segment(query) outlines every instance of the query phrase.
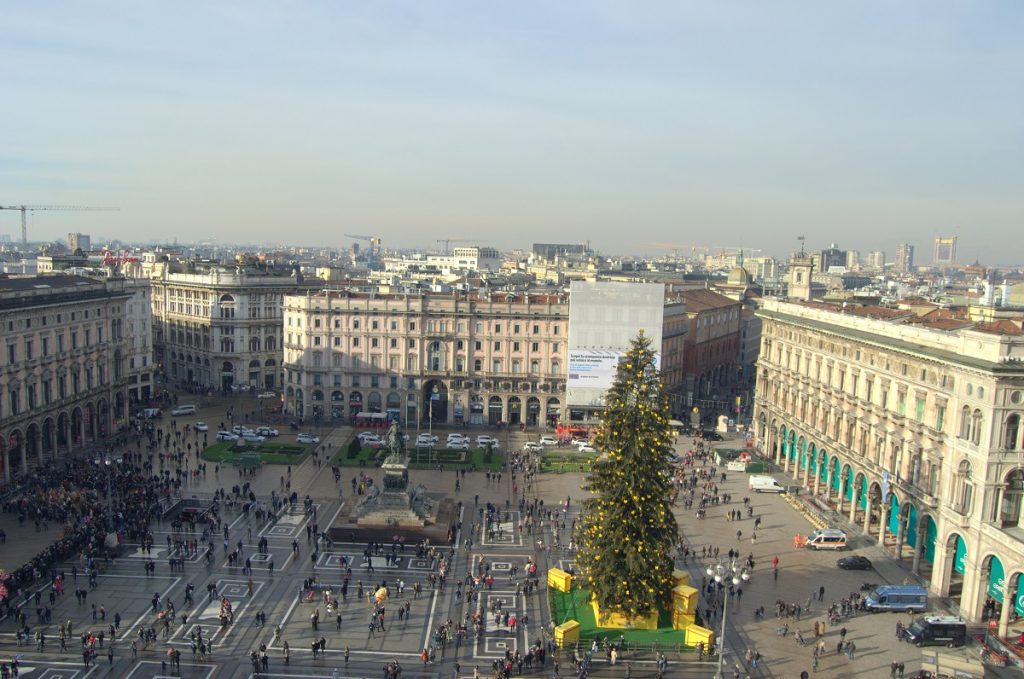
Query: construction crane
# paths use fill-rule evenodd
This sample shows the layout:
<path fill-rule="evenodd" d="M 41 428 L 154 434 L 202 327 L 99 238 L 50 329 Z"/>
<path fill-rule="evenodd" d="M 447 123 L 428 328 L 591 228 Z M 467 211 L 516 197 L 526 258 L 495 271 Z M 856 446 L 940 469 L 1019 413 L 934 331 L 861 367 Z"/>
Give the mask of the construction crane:
<path fill-rule="evenodd" d="M 444 254 L 449 254 L 450 248 L 450 243 L 457 243 L 474 242 L 470 239 L 452 238 L 447 238 L 445 239 L 437 239 L 436 242 L 445 244 Z"/>
<path fill-rule="evenodd" d="M 20 205 L 18 206 L 0 206 L 0 210 L 16 210 L 21 212 L 21 240 L 23 245 L 27 245 L 27 212 L 42 211 L 118 211 L 120 208 L 112 207 L 65 206 L 55 205 Z"/>

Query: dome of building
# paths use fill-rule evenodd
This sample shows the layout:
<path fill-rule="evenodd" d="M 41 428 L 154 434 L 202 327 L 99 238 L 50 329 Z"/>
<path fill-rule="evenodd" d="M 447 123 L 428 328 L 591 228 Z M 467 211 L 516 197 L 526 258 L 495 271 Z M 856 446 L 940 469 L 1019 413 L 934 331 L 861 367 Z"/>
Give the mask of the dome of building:
<path fill-rule="evenodd" d="M 742 267 L 736 265 L 729 274 L 727 281 L 727 285 L 749 285 L 751 282 L 751 277 L 748 271 Z"/>

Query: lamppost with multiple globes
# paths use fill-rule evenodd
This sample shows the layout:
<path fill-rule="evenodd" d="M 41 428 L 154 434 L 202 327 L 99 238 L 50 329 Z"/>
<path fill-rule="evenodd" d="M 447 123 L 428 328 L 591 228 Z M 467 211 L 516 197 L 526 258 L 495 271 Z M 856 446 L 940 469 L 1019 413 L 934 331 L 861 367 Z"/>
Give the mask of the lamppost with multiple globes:
<path fill-rule="evenodd" d="M 706 569 L 706 574 L 718 584 L 722 584 L 726 587 L 737 586 L 742 582 L 750 581 L 750 572 L 744 567 L 738 566 L 735 561 L 730 564 L 718 563 Z M 723 668 L 726 620 L 729 596 L 725 591 L 723 602 L 721 628 L 718 645 L 718 665 L 715 679 L 724 679 Z"/>

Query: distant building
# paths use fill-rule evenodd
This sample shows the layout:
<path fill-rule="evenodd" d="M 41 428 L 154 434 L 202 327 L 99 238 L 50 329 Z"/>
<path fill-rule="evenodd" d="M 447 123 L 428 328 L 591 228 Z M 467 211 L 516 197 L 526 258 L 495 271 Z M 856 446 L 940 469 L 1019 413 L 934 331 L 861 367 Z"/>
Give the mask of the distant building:
<path fill-rule="evenodd" d="M 778 261 L 772 257 L 758 257 L 756 258 L 745 258 L 742 264 L 743 268 L 749 272 L 755 282 L 759 282 L 770 279 L 776 279 L 779 275 L 779 268 Z"/>
<path fill-rule="evenodd" d="M 66 271 L 70 269 L 86 267 L 90 264 L 86 255 L 78 256 L 71 254 L 64 255 L 41 255 L 37 257 L 37 269 L 39 274 L 61 272 Z"/>
<path fill-rule="evenodd" d="M 556 244 L 534 243 L 532 247 L 532 252 L 534 256 L 547 260 L 551 260 L 563 255 L 586 255 L 589 251 L 588 245 L 583 244 Z"/>
<path fill-rule="evenodd" d="M 859 251 L 853 250 L 847 250 L 845 265 L 848 270 L 859 270 L 860 266 L 860 255 Z"/>
<path fill-rule="evenodd" d="M 896 270 L 901 273 L 907 273 L 913 270 L 914 266 L 914 245 L 904 243 L 897 245 L 895 266 Z"/>
<path fill-rule="evenodd" d="M 69 250 L 73 253 L 79 249 L 84 253 L 88 253 L 91 249 L 91 238 L 88 234 L 74 233 L 68 233 L 68 244 Z"/>
<path fill-rule="evenodd" d="M 233 268 L 214 268 L 204 273 L 171 273 L 164 269 L 152 277 L 153 347 L 155 357 L 169 380 L 178 384 L 228 392 L 241 386 L 258 390 L 280 389 L 283 353 L 283 328 L 282 303 L 286 295 L 311 293 L 321 290 L 324 282 L 316 278 L 305 281 L 294 276 L 254 273 Z"/>
<path fill-rule="evenodd" d="M 955 265 L 956 259 L 957 237 L 936 237 L 934 241 L 933 260 L 933 266 L 938 267 L 942 267 Z"/>
<path fill-rule="evenodd" d="M 826 274 L 831 267 L 846 267 L 847 263 L 847 252 L 838 248 L 836 244 L 832 243 L 829 248 L 821 251 L 820 256 L 820 263 L 817 270 Z"/>
<path fill-rule="evenodd" d="M 882 271 L 885 267 L 885 251 L 873 251 L 868 254 L 865 264 L 867 269 Z"/>

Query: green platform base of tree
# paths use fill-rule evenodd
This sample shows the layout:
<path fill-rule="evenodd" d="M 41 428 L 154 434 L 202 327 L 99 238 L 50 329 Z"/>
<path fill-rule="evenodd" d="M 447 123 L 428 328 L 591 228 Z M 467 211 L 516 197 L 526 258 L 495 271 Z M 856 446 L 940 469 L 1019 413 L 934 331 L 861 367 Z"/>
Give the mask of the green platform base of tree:
<path fill-rule="evenodd" d="M 653 630 L 641 630 L 598 627 L 590 601 L 590 591 L 585 589 L 574 588 L 571 592 L 560 592 L 552 589 L 548 590 L 552 618 L 556 625 L 569 620 L 575 620 L 580 623 L 580 639 L 589 641 L 597 636 L 613 640 L 624 636 L 627 643 L 645 646 L 655 644 L 663 650 L 674 650 L 684 642 L 685 631 L 673 629 L 670 610 L 659 612 L 658 628 Z"/>

